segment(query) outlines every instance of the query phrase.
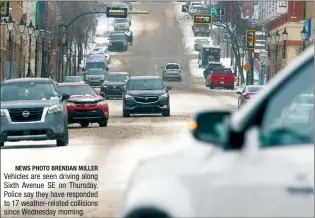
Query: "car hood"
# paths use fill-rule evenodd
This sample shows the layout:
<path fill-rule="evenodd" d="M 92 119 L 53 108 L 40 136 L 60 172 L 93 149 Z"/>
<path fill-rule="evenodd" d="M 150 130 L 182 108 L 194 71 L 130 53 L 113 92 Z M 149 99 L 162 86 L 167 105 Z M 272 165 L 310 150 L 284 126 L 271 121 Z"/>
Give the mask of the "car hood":
<path fill-rule="evenodd" d="M 59 104 L 60 100 L 59 98 L 55 98 L 57 99 L 45 100 L 31 100 L 13 101 L 1 101 L 1 107 L 2 109 L 17 108 L 25 108 L 42 107 L 47 107 Z"/>
<path fill-rule="evenodd" d="M 128 89 L 127 94 L 135 96 L 159 96 L 166 93 L 166 91 L 164 90 L 129 90 Z"/>
<path fill-rule="evenodd" d="M 106 81 L 108 82 L 104 82 L 104 85 L 113 86 L 123 86 L 127 83 L 123 82 L 110 82 Z"/>
<path fill-rule="evenodd" d="M 67 101 L 70 102 L 93 102 L 93 101 L 97 102 L 102 100 L 104 99 L 100 96 L 86 96 L 74 95 L 69 97 L 71 98 Z"/>

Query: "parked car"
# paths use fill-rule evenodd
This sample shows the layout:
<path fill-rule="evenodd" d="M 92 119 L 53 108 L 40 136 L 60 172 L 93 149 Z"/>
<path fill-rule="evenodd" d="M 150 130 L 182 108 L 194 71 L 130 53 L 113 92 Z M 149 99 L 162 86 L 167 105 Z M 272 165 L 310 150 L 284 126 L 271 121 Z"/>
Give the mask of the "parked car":
<path fill-rule="evenodd" d="M 239 89 L 241 90 L 236 91 L 236 93 L 238 96 L 238 108 L 242 107 L 247 101 L 248 101 L 261 90 L 263 86 L 261 85 L 246 85 L 245 87 L 241 88 Z"/>
<path fill-rule="evenodd" d="M 206 82 L 206 86 L 209 87 L 211 88 L 209 89 L 215 89 L 213 88 L 220 87 L 227 88 L 233 90 L 234 90 L 234 75 L 231 69 L 229 68 L 215 68 L 209 76 L 207 77 Z"/>
<path fill-rule="evenodd" d="M 0 115 L 0 146 L 4 146 L 4 142 L 32 141 L 49 140 L 56 140 L 57 146 L 66 146 L 69 142 L 66 106 L 66 101 L 70 96 L 66 94 L 58 95 L 56 84 L 53 80 L 46 78 L 20 78 L 14 79 L 6 80 L 1 83 L 0 98 L 1 102 Z"/>
<path fill-rule="evenodd" d="M 309 114 L 309 118 L 305 123 L 298 125 L 291 125 L 281 122 L 281 114 L 293 101 L 298 96 L 308 90 L 314 90 L 314 44 L 295 61 L 272 79 L 254 99 L 235 112 L 228 109 L 214 109 L 198 113 L 190 125 L 192 135 L 196 141 L 185 140 L 190 144 L 185 146 L 185 142 L 180 141 L 182 148 L 140 161 L 132 175 L 122 200 L 120 210 L 119 217 L 129 218 L 138 217 L 313 217 L 314 213 L 314 106 Z"/>
<path fill-rule="evenodd" d="M 83 127 L 88 127 L 90 123 L 98 123 L 100 127 L 106 127 L 109 119 L 109 108 L 107 103 L 104 99 L 104 93 L 101 92 L 97 93 L 92 87 L 87 84 L 77 83 L 58 83 L 58 89 L 59 93 L 64 94 L 71 95 L 67 103 L 68 121 L 69 124 L 75 123 L 79 123 Z"/>

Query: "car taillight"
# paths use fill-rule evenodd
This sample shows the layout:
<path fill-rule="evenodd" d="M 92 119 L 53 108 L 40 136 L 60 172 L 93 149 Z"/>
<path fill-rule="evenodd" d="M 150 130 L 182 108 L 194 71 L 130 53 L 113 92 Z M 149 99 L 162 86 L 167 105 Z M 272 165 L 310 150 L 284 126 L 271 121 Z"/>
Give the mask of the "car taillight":
<path fill-rule="evenodd" d="M 246 93 L 248 94 L 243 95 L 245 99 L 250 99 L 250 96 L 253 94 L 249 93 Z"/>

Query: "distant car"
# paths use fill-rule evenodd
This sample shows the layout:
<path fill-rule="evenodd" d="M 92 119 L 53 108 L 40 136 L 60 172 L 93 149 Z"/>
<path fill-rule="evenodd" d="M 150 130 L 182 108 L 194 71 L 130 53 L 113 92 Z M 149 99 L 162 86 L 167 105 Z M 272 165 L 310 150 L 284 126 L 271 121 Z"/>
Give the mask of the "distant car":
<path fill-rule="evenodd" d="M 125 72 L 110 72 L 105 78 L 105 80 L 101 87 L 101 93 L 102 91 L 105 95 L 106 100 L 107 99 L 112 98 L 122 98 L 123 91 L 122 87 L 126 86 L 126 84 L 127 82 L 130 77 L 129 73 Z"/>
<path fill-rule="evenodd" d="M 307 123 L 307 122 L 310 118 L 309 116 L 311 111 L 314 106 L 314 94 L 303 94 L 296 96 L 291 105 L 285 110 L 284 109 L 281 115 L 284 123 L 290 124 L 293 125 L 303 123 Z"/>
<path fill-rule="evenodd" d="M 127 51 L 128 49 L 128 40 L 126 36 L 127 35 L 121 34 L 114 34 L 109 37 L 109 41 L 108 50 L 111 51 Z"/>
<path fill-rule="evenodd" d="M 79 123 L 83 127 L 88 127 L 90 123 L 98 123 L 100 127 L 106 127 L 108 122 L 109 116 L 109 109 L 107 104 L 103 97 L 105 95 L 102 93 L 97 93 L 92 87 L 87 84 L 77 83 L 58 83 L 58 89 L 59 93 L 70 95 L 70 97 L 67 102 L 68 120 L 69 124 L 75 123 Z"/>
<path fill-rule="evenodd" d="M 202 45 L 210 45 L 211 41 L 207 38 L 198 38 L 193 42 L 195 42 L 194 47 L 195 51 L 199 51 L 202 47 Z"/>
<path fill-rule="evenodd" d="M 172 87 L 165 87 L 162 80 L 159 76 L 135 76 L 130 78 L 127 83 L 123 95 L 123 117 L 128 117 L 132 114 L 162 113 L 162 115 L 167 117 L 170 116 L 170 97 L 168 92 Z"/>
<path fill-rule="evenodd" d="M 99 48 L 95 48 L 90 54 L 91 55 L 99 54 L 103 54 L 104 55 L 106 59 L 108 64 L 112 63 L 111 62 L 111 57 L 107 47 L 97 47 Z"/>
<path fill-rule="evenodd" d="M 234 75 L 231 69 L 229 68 L 215 68 L 209 76 L 207 77 L 206 82 L 206 86 L 209 87 L 211 88 L 209 89 L 215 89 L 213 88 L 220 87 L 227 88 L 233 90 L 234 90 Z"/>
<path fill-rule="evenodd" d="M 262 85 L 248 85 L 243 88 L 242 88 L 238 91 L 236 93 L 238 96 L 238 108 L 240 108 L 248 101 L 253 97 L 253 95 L 257 94 L 263 87 Z"/>
<path fill-rule="evenodd" d="M 63 81 L 64 82 L 76 82 L 76 83 L 78 82 L 83 83 L 87 83 L 84 81 L 84 77 L 82 76 L 66 76 Z"/>
<path fill-rule="evenodd" d="M 111 36 L 119 34 L 117 35 L 125 35 L 127 38 L 127 40 L 132 46 L 133 42 L 133 32 L 131 31 L 117 30 L 119 31 L 115 31 L 110 34 L 109 38 L 110 40 Z"/>
<path fill-rule="evenodd" d="M 223 67 L 222 63 L 218 62 L 209 62 L 208 66 L 207 67 L 203 72 L 204 78 L 207 79 L 207 78 L 215 68 L 221 68 Z"/>
<path fill-rule="evenodd" d="M 179 64 L 175 63 L 167 63 L 166 65 L 161 67 L 163 69 L 162 76 L 163 80 L 172 79 L 182 80 L 182 68 Z"/>
<path fill-rule="evenodd" d="M 115 32 L 117 30 L 125 30 L 129 31 L 130 29 L 131 22 L 130 18 L 117 18 L 114 20 L 114 24 L 113 24 Z"/>
<path fill-rule="evenodd" d="M 108 72 L 100 68 L 90 68 L 90 69 L 86 71 L 85 77 L 85 81 L 90 85 L 93 86 L 101 86 L 103 84 L 105 77 L 108 73 Z"/>
<path fill-rule="evenodd" d="M 20 78 L 6 80 L 1 83 L 0 98 L 1 102 L 0 115 L 0 147 L 4 146 L 4 142 L 32 141 L 49 140 L 56 140 L 58 146 L 65 146 L 69 144 L 68 126 L 67 122 L 68 118 L 66 110 L 66 101 L 70 96 L 66 94 L 59 95 L 56 84 L 53 80 L 46 78 Z"/>

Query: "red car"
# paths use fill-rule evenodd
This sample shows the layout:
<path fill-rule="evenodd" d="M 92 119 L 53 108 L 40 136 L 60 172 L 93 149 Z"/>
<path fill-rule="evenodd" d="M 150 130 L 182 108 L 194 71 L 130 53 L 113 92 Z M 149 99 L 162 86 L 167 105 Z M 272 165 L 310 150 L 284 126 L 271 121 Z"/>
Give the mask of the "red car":
<path fill-rule="evenodd" d="M 83 127 L 88 127 L 90 123 L 98 123 L 100 127 L 106 127 L 108 122 L 109 116 L 109 108 L 103 97 L 104 93 L 101 92 L 97 93 L 92 87 L 87 84 L 79 83 L 59 83 L 57 84 L 60 94 L 69 94 L 71 98 L 67 101 L 68 119 L 69 124 L 75 123 L 79 123 Z"/>
<path fill-rule="evenodd" d="M 229 68 L 215 68 L 207 78 L 206 81 L 206 86 L 211 88 L 212 89 L 216 87 L 222 87 L 234 90 L 234 76 L 231 69 Z"/>

